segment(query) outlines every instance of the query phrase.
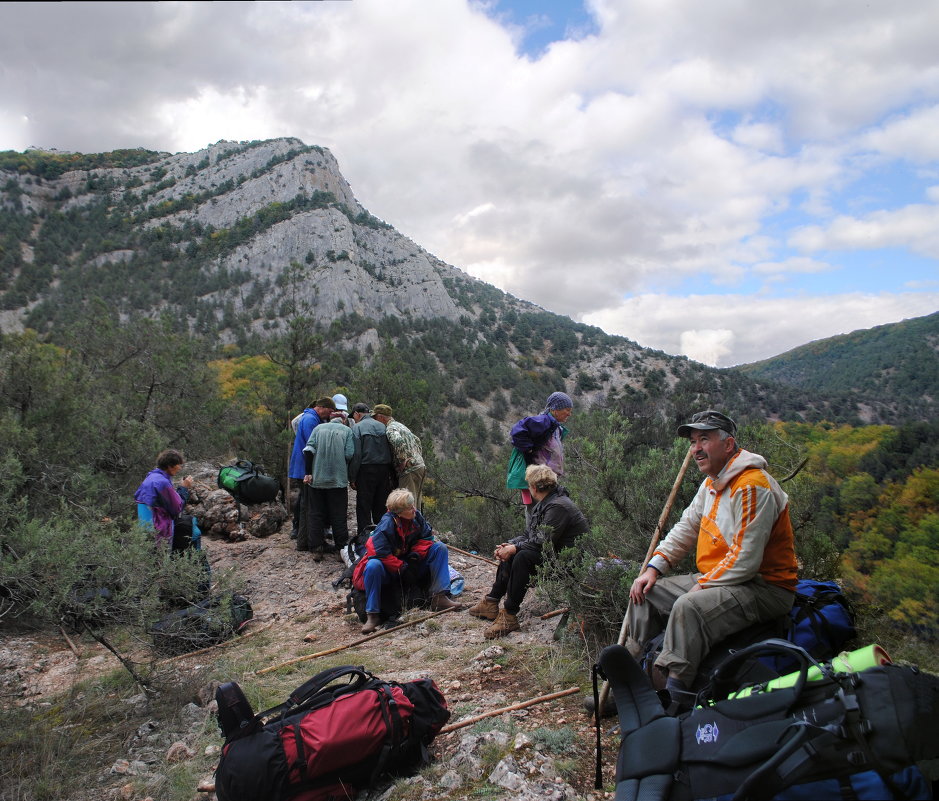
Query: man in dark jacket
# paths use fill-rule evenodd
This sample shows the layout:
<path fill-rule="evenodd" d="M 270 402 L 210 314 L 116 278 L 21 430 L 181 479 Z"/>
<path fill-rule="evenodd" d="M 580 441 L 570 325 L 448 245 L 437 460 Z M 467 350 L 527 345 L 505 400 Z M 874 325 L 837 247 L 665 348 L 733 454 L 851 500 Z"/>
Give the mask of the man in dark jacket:
<path fill-rule="evenodd" d="M 495 582 L 487 595 L 468 610 L 470 614 L 493 622 L 484 635 L 486 639 L 492 639 L 520 629 L 517 615 L 534 573 L 543 560 L 543 546 L 549 539 L 556 552 L 572 546 L 577 538 L 589 529 L 586 519 L 570 498 L 566 490 L 558 484 L 557 474 L 546 465 L 532 465 L 527 468 L 525 476 L 534 502 L 525 533 L 507 543 L 500 544 L 493 553 L 499 561 Z M 504 595 L 505 601 L 501 610 L 498 604 Z"/>
<path fill-rule="evenodd" d="M 355 448 L 355 454 L 349 468 L 350 485 L 356 490 L 356 517 L 357 533 L 362 534 L 369 525 L 377 524 L 385 514 L 387 497 L 393 488 L 393 471 L 392 454 L 384 425 L 373 418 L 368 406 L 362 403 L 353 405 L 352 414 L 355 424 L 352 430 Z"/>

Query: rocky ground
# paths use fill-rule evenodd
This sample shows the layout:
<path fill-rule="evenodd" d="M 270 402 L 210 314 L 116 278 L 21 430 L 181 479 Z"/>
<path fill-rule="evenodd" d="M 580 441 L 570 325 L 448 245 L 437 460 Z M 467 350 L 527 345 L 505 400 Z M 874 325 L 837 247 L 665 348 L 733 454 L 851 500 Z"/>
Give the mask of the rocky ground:
<path fill-rule="evenodd" d="M 359 664 L 382 678 L 401 682 L 430 676 L 445 693 L 451 713 L 450 724 L 577 685 L 579 693 L 504 714 L 438 737 L 432 748 L 434 763 L 417 776 L 371 792 L 369 801 L 401 799 L 596 799 L 612 797 L 612 793 L 593 790 L 594 729 L 580 706 L 590 685 L 585 662 L 553 639 L 559 618 L 540 619 L 550 608 L 533 593 L 520 614 L 522 630 L 495 642 L 483 639 L 486 623 L 461 612 L 446 613 L 337 653 L 285 666 L 287 662 L 360 640 L 358 619 L 346 613 L 346 591 L 332 586 L 344 566 L 333 558 L 315 564 L 308 553 L 298 553 L 289 535 L 291 523 L 286 518 L 274 533 L 260 536 L 208 532 L 203 539 L 216 581 L 227 577 L 241 582 L 255 613 L 242 636 L 222 646 L 164 663 L 190 677 L 217 675 L 218 665 L 237 665 L 238 672 L 220 679 L 237 681 L 251 698 L 253 688 L 281 675 L 287 691 L 320 670 L 340 664 Z M 114 798 L 129 801 L 172 799 L 165 774 L 181 762 L 192 764 L 192 801 L 214 801 L 212 772 L 222 741 L 214 725 L 213 685 L 208 681 L 195 698 L 170 719 L 154 719 L 143 694 L 125 700 L 139 712 L 140 725 L 127 741 L 124 757 L 96 767 L 95 790 L 73 801 Z M 77 682 L 112 671 L 118 666 L 113 656 L 92 641 L 54 633 L 25 635 L 0 632 L 0 703 L 38 709 Z M 495 568 L 485 560 L 452 550 L 451 563 L 465 579 L 465 590 L 457 599 L 470 605 L 490 587 Z M 196 472 L 196 512 L 214 490 L 214 467 L 209 465 Z M 608 731 L 604 743 L 607 789 L 610 785 L 617 738 Z M 414 609 L 405 619 L 419 618 L 428 612 Z M 265 523 L 252 529 L 265 533 Z"/>

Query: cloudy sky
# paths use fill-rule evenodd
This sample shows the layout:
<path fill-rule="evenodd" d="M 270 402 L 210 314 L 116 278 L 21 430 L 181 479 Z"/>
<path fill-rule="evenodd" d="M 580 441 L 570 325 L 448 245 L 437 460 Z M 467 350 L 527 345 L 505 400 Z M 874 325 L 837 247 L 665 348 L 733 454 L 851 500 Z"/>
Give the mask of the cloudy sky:
<path fill-rule="evenodd" d="M 193 152 L 217 141 L 291 136 L 332 149 L 359 200 L 371 211 L 447 262 L 529 301 L 655 348 L 723 367 L 769 357 L 811 340 L 939 311 L 939 4 L 933 0 L 584 0 L 329 0 L 285 3 L 0 3 L 0 149 L 53 148 L 94 152 L 126 147 Z"/>

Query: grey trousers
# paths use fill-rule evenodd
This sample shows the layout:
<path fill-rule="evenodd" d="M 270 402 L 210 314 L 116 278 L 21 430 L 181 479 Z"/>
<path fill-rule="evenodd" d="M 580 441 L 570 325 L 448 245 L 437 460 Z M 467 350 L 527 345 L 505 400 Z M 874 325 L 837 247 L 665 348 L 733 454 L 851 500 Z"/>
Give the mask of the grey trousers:
<path fill-rule="evenodd" d="M 750 625 L 775 619 L 789 613 L 795 593 L 768 583 L 760 576 L 740 585 L 712 587 L 693 593 L 688 592 L 697 584 L 699 574 L 660 578 L 641 604 L 629 603 L 626 615 L 629 635 L 624 645 L 635 658 L 641 657 L 644 645 L 664 629 L 665 634 L 662 651 L 655 662 L 656 666 L 691 687 L 701 662 L 714 645 L 734 633 Z"/>

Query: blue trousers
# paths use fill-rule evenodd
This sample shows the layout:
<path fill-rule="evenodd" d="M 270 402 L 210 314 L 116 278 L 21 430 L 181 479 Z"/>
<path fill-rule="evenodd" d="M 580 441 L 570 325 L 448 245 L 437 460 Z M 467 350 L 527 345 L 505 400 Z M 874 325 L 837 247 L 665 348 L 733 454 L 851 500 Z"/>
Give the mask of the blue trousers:
<path fill-rule="evenodd" d="M 418 581 L 430 574 L 431 579 L 431 594 L 434 595 L 449 589 L 450 581 L 448 558 L 448 550 L 442 542 L 433 542 L 425 559 L 417 565 L 409 565 L 406 570 L 417 570 L 417 575 L 412 577 Z M 366 595 L 366 613 L 377 613 L 381 611 L 381 590 L 397 575 L 389 572 L 379 559 L 372 558 L 365 565 L 363 578 Z"/>

